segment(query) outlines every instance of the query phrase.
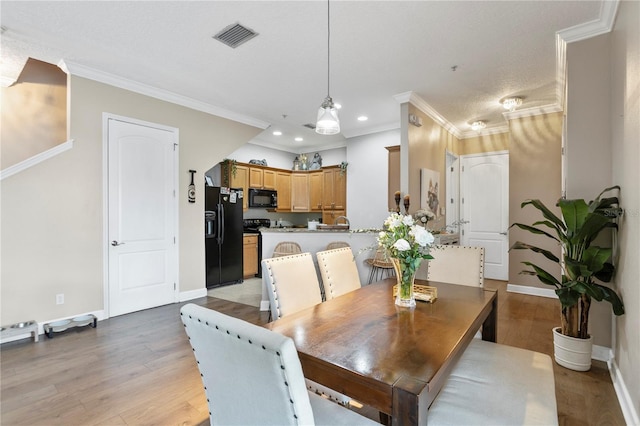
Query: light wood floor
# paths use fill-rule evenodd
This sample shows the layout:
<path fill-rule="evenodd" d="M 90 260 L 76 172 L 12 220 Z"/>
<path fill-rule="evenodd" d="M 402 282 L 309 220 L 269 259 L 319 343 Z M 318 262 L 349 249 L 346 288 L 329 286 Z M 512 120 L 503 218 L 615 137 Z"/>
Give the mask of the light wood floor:
<path fill-rule="evenodd" d="M 68 330 L 49 339 L 43 336 L 37 344 L 28 339 L 5 344 L 0 348 L 1 384 L 0 425 L 208 425 L 208 411 L 199 374 L 179 318 L 180 303 L 122 316 L 99 322 L 96 329 L 88 327 Z M 560 425 L 625 425 L 624 420 L 605 364 L 599 364 L 586 373 L 578 373 L 554 365 Z M 551 328 L 559 321 L 557 301 L 545 298 L 506 293 L 506 283 L 488 280 L 485 286 L 499 290 L 498 342 L 552 354 Z M 260 325 L 267 321 L 267 313 L 261 313 L 254 307 L 209 297 L 191 301 Z"/>

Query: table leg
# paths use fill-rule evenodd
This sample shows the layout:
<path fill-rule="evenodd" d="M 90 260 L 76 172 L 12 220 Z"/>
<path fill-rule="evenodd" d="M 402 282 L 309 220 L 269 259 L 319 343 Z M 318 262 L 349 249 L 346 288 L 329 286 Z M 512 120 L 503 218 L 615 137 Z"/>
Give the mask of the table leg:
<path fill-rule="evenodd" d="M 392 418 L 392 425 L 396 426 L 413 425 L 423 425 L 427 424 L 427 408 L 428 410 L 427 396 L 428 389 L 426 383 L 417 379 L 406 377 L 402 377 L 393 385 Z"/>
<path fill-rule="evenodd" d="M 482 329 L 482 340 L 493 342 L 497 342 L 497 292 L 495 297 L 492 302 L 492 307 L 491 311 L 486 319 L 483 324 Z"/>

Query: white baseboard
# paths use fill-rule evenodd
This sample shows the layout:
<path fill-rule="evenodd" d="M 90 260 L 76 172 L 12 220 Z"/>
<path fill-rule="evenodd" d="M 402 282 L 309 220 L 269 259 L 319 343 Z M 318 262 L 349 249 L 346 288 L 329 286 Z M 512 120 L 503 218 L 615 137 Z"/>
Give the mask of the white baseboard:
<path fill-rule="evenodd" d="M 536 287 L 508 284 L 507 289 L 508 292 L 537 296 L 557 299 L 557 295 L 553 289 L 540 288 Z M 613 357 L 611 348 L 597 345 L 592 345 L 592 359 L 609 363 Z"/>
<path fill-rule="evenodd" d="M 613 358 L 613 353 L 611 348 L 597 345 L 592 345 L 592 356 L 591 358 L 596 360 L 605 362 L 609 364 Z"/>
<path fill-rule="evenodd" d="M 200 289 L 182 292 L 179 293 L 179 301 L 182 302 L 191 300 L 202 297 L 206 297 L 207 295 L 207 290 L 206 288 L 202 288 Z"/>
<path fill-rule="evenodd" d="M 556 298 L 557 300 L 557 295 L 553 289 L 541 288 L 537 287 L 525 286 L 513 284 L 507 284 L 507 291 L 515 293 L 531 295 L 552 298 Z"/>
<path fill-rule="evenodd" d="M 264 301 L 263 299 L 260 303 L 260 311 L 269 311 L 270 309 L 270 305 L 269 301 Z"/>
<path fill-rule="evenodd" d="M 614 358 L 609 361 L 609 370 L 612 381 L 625 421 L 627 425 L 640 425 L 640 416 L 633 404 L 633 401 L 630 395 L 627 387 L 616 363 Z"/>

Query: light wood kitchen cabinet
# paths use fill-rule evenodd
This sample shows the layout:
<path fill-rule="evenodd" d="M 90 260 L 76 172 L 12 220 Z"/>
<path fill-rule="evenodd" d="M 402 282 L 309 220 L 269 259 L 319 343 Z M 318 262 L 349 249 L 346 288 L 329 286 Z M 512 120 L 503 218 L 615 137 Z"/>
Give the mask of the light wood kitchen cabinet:
<path fill-rule="evenodd" d="M 277 202 L 277 211 L 291 211 L 291 172 L 276 172 L 276 181 L 275 188 L 277 192 L 278 201 Z"/>
<path fill-rule="evenodd" d="M 318 211 L 322 210 L 323 184 L 323 171 L 319 171 L 315 172 L 309 172 L 309 202 L 311 211 Z"/>
<path fill-rule="evenodd" d="M 323 169 L 323 187 L 322 206 L 323 210 L 346 210 L 346 172 L 342 171 L 339 166 Z"/>
<path fill-rule="evenodd" d="M 335 219 L 341 216 L 346 216 L 346 211 L 344 210 L 323 210 L 322 215 L 322 223 L 324 224 L 328 224 L 330 225 L 335 223 Z M 343 221 L 339 222 L 342 223 L 346 223 Z"/>
<path fill-rule="evenodd" d="M 249 169 L 249 187 L 251 188 L 255 188 L 262 189 L 263 187 L 263 169 L 259 168 L 251 167 Z"/>
<path fill-rule="evenodd" d="M 310 202 L 309 193 L 309 174 L 306 172 L 293 172 L 291 175 L 291 211 L 296 212 L 306 212 L 310 210 L 309 200 Z"/>
<path fill-rule="evenodd" d="M 227 163 L 223 162 L 221 165 L 221 174 L 222 186 L 233 188 L 239 188 L 243 190 L 243 197 L 242 202 L 243 210 L 248 210 L 248 199 L 249 177 L 249 167 L 243 165 Z"/>
<path fill-rule="evenodd" d="M 270 189 L 275 190 L 276 186 L 276 172 L 273 170 L 264 169 L 263 174 L 263 184 L 265 189 Z"/>
<path fill-rule="evenodd" d="M 255 276 L 258 272 L 258 235 L 249 235 L 245 234 L 243 237 L 243 277 L 247 278 Z"/>
<path fill-rule="evenodd" d="M 272 190 L 276 188 L 276 173 L 274 170 L 266 169 L 259 167 L 249 167 L 249 188 L 266 189 L 270 189 Z"/>

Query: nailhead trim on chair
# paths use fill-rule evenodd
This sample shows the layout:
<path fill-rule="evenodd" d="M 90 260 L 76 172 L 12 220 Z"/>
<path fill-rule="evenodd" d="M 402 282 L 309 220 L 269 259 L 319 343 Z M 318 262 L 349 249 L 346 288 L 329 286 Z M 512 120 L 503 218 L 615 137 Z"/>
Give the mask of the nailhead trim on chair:
<path fill-rule="evenodd" d="M 283 373 L 284 383 L 288 390 L 289 388 L 286 373 Z M 199 365 L 200 363 L 197 357 L 196 350 L 192 346 L 192 350 L 194 353 L 199 370 L 200 369 Z M 187 333 L 188 339 L 191 340 L 191 338 L 188 334 L 188 329 L 186 325 L 187 324 L 183 324 Z M 289 394 L 289 400 L 292 405 L 295 404 L 290 393 Z M 293 415 L 294 419 L 298 419 L 297 414 L 293 410 Z M 279 351 L 275 351 L 276 355 L 281 358 L 281 355 Z M 281 360 L 281 370 L 286 370 Z M 263 350 L 268 350 L 263 343 L 261 346 Z M 216 330 L 221 331 L 218 325 L 214 325 Z M 249 338 L 247 340 L 249 344 L 254 344 Z M 201 371 L 199 376 L 204 377 L 203 373 Z M 237 335 L 237 339 L 241 339 L 241 335 Z M 202 323 L 201 319 L 197 318 L 198 322 Z M 204 386 L 205 394 L 208 388 Z M 227 329 L 226 334 L 230 335 L 229 329 L 228 331 Z M 194 319 L 191 315 L 188 315 L 190 319 Z M 205 321 L 206 326 L 209 326 L 208 320 L 206 323 Z M 209 411 L 209 416 L 212 416 L 211 411 Z M 206 396 L 209 403 L 209 398 L 207 394 Z M 183 317 L 183 312 L 179 314 Z"/>
<path fill-rule="evenodd" d="M 450 250 L 459 249 L 463 249 L 480 250 L 480 269 L 479 282 L 481 287 L 483 287 L 484 269 L 484 250 L 482 250 L 482 247 L 476 246 L 470 246 L 448 245 L 435 245 L 434 248 L 441 249 Z M 427 269 L 427 280 L 429 280 L 429 272 Z"/>
<path fill-rule="evenodd" d="M 270 261 L 266 263 L 267 268 L 270 279 L 269 281 L 270 289 L 274 295 L 274 299 L 276 310 L 279 316 L 273 320 L 278 319 L 282 317 L 278 300 L 277 293 L 275 287 L 275 279 L 273 278 L 273 274 L 271 266 L 271 262 L 287 261 L 293 257 L 302 257 L 307 253 L 300 253 L 298 254 L 287 255 L 286 257 L 281 257 L 271 258 Z"/>

